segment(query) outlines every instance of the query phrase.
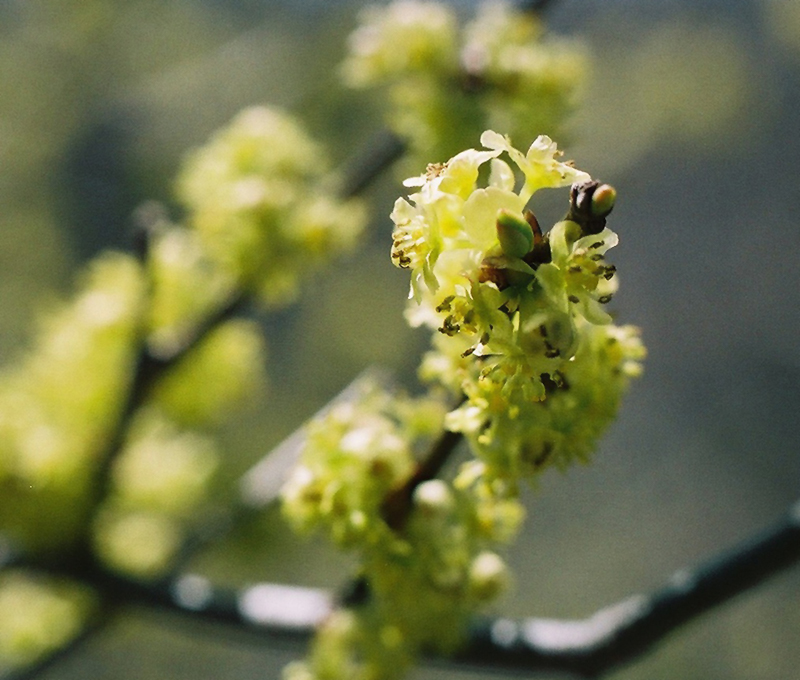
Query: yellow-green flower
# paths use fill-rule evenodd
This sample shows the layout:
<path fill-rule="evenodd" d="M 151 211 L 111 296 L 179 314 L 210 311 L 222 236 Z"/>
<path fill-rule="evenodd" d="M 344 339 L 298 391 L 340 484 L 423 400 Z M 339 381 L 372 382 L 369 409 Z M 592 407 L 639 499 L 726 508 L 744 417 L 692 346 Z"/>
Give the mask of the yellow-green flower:
<path fill-rule="evenodd" d="M 528 316 L 539 314 L 537 299 L 542 296 L 535 269 L 540 263 L 528 258 L 523 244 L 527 243 L 532 251 L 543 243 L 541 233 L 535 234 L 524 212 L 528 200 L 539 189 L 558 187 L 589 179 L 589 175 L 560 160 L 557 146 L 548 137 L 540 136 L 524 154 L 512 146 L 508 138 L 487 130 L 480 139 L 487 150 L 469 150 L 459 153 L 444 164 L 430 166 L 425 175 L 407 180 L 405 185 L 419 188 L 407 199 L 398 199 L 391 217 L 395 223 L 392 254 L 395 264 L 411 270 L 411 298 L 408 315 L 414 325 L 428 325 L 448 335 L 464 333 L 474 337 L 472 351 L 479 355 L 514 352 L 510 347 L 520 344 L 515 335 L 528 335 Z M 508 255 L 509 243 L 503 230 L 509 224 L 519 224 L 521 233 L 527 228 L 528 235 Z M 504 153 L 525 179 L 519 190 L 512 165 L 501 157 Z M 479 181 L 481 166 L 490 164 L 486 185 Z M 512 313 L 523 309 L 523 323 L 515 322 Z"/>
<path fill-rule="evenodd" d="M 205 145 L 190 156 L 179 179 L 177 192 L 188 210 L 188 224 L 196 232 L 208 258 L 223 271 L 219 277 L 231 280 L 241 287 L 256 293 L 268 305 L 283 305 L 297 296 L 300 280 L 336 255 L 354 246 L 365 222 L 365 209 L 357 199 L 341 200 L 325 187 L 329 164 L 322 146 L 311 139 L 299 123 L 287 113 L 266 107 L 252 107 L 242 112 Z"/>

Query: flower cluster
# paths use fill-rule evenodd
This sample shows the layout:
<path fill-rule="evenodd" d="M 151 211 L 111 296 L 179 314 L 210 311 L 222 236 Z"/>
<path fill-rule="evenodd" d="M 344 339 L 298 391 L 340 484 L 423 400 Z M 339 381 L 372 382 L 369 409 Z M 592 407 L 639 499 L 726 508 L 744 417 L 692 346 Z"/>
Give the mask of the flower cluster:
<path fill-rule="evenodd" d="M 410 269 L 412 280 L 408 317 L 414 325 L 427 325 L 440 333 L 422 366 L 422 375 L 465 395 L 467 400 L 447 417 L 447 428 L 467 435 L 490 476 L 511 479 L 533 475 L 552 463 L 563 467 L 574 459 L 585 459 L 614 413 L 629 376 L 635 375 L 644 352 L 635 328 L 609 326 L 611 318 L 604 309 L 617 287 L 616 269 L 604 257 L 619 239 L 604 223 L 616 197 L 613 188 L 591 181 L 587 174 L 560 160 L 556 145 L 548 137 L 538 137 L 525 154 L 513 147 L 507 138 L 487 130 L 480 138 L 485 150 L 465 150 L 442 165 L 429 167 L 426 175 L 405 182 L 419 189 L 407 199 L 398 199 L 392 216 L 395 226 L 392 256 L 396 265 Z M 570 213 L 546 234 L 526 206 L 537 190 L 572 185 Z M 480 166 L 490 164 L 486 186 L 479 186 Z M 516 173 L 502 156 L 516 165 Z"/>
<path fill-rule="evenodd" d="M 109 436 L 115 427 L 133 371 L 143 312 L 144 284 L 140 265 L 132 258 L 122 255 L 108 255 L 94 262 L 74 299 L 44 318 L 37 347 L 0 378 L 0 528 L 29 549 L 51 548 L 71 542 L 82 529 L 80 525 L 96 466 Z"/>
<path fill-rule="evenodd" d="M 460 28 L 453 8 L 444 3 L 416 0 L 397 0 L 387 6 L 365 9 L 360 25 L 350 38 L 350 51 L 342 67 L 345 83 L 357 88 L 387 86 L 390 108 L 387 121 L 394 131 L 410 141 L 413 153 L 408 166 L 419 165 L 422 159 L 447 158 L 469 144 L 486 127 L 507 130 L 512 136 L 523 138 L 535 130 L 557 135 L 574 101 L 584 70 L 584 55 L 575 45 L 563 39 L 546 38 L 540 20 L 533 13 L 517 10 L 510 3 L 497 0 L 481 3 L 473 20 Z"/>
<path fill-rule="evenodd" d="M 503 501 L 464 485 L 458 487 L 437 478 L 411 485 L 417 466 L 411 445 L 428 441 L 439 432 L 446 409 L 441 401 L 429 397 L 410 400 L 374 388 L 355 402 L 339 405 L 311 427 L 302 461 L 283 490 L 284 512 L 294 524 L 305 530 L 324 529 L 338 544 L 355 550 L 361 557 L 363 582 L 371 595 L 355 612 L 337 612 L 322 628 L 307 662 L 289 665 L 284 676 L 291 680 L 331 678 L 363 679 L 400 677 L 423 647 L 452 651 L 462 638 L 470 612 L 501 593 L 508 580 L 505 564 L 492 547 L 512 537 L 524 513 L 518 503 Z M 394 516 L 391 501 L 410 492 L 410 505 L 403 517 Z"/>
<path fill-rule="evenodd" d="M 324 527 L 333 541 L 343 547 L 370 546 L 382 543 L 389 536 L 388 527 L 381 514 L 381 507 L 388 493 L 403 483 L 413 473 L 414 461 L 407 424 L 400 421 L 401 413 L 397 403 L 375 385 L 369 385 L 356 401 L 335 405 L 325 417 L 310 424 L 304 454 L 282 491 L 284 512 L 297 528 L 304 531 Z"/>
<path fill-rule="evenodd" d="M 562 468 L 588 458 L 599 436 L 614 417 L 629 378 L 638 375 L 644 351 L 636 328 L 614 326 L 604 308 L 616 289 L 616 269 L 604 259 L 618 238 L 605 224 L 617 194 L 565 161 L 550 137 L 539 136 L 524 154 L 505 137 L 488 130 L 480 137 L 484 149 L 464 151 L 405 182 L 415 193 L 397 200 L 391 216 L 395 225 L 391 255 L 394 264 L 411 272 L 408 320 L 435 330 L 433 347 L 423 360 L 420 375 L 442 394 L 450 393 L 462 403 L 448 413 L 428 406 L 426 428 L 411 428 L 397 409 L 409 413 L 409 404 L 378 391 L 359 401 L 336 408 L 310 430 L 302 462 L 283 491 L 286 516 L 303 529 L 324 528 L 338 544 L 358 551 L 369 596 L 352 610 L 335 613 L 323 626 L 307 661 L 287 667 L 287 680 L 398 679 L 422 648 L 449 652 L 458 645 L 470 614 L 493 600 L 509 580 L 505 564 L 495 550 L 514 536 L 525 512 L 519 501 L 520 480 L 533 478 L 552 465 Z M 439 430 L 463 434 L 475 456 L 460 466 L 451 481 L 433 478 L 435 472 L 415 461 L 412 448 Z M 527 206 L 538 190 L 572 185 L 568 215 L 545 233 Z"/>
<path fill-rule="evenodd" d="M 362 204 L 355 199 L 340 200 L 324 188 L 328 162 L 323 151 L 289 114 L 265 107 L 253 107 L 244 111 L 189 158 L 178 181 L 178 194 L 188 211 L 188 223 L 198 236 L 204 252 L 236 286 L 255 292 L 269 305 L 283 304 L 296 296 L 301 277 L 353 245 L 364 224 L 365 215 Z"/>
<path fill-rule="evenodd" d="M 4 675 L 31 663 L 45 654 L 53 653 L 80 634 L 96 605 L 95 598 L 88 588 L 50 577 L 38 576 L 18 570 L 5 570 L 0 577 L 0 611 L 4 612 L 0 620 L 0 670 Z"/>

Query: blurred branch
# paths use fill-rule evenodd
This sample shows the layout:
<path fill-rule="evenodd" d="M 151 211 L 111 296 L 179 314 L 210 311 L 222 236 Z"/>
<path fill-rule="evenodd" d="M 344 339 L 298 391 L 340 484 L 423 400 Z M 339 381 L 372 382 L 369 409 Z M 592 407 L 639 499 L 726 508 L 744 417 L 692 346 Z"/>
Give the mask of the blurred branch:
<path fill-rule="evenodd" d="M 344 198 L 349 198 L 360 194 L 388 168 L 403 156 L 407 149 L 407 142 L 390 130 L 384 129 L 374 134 L 360 152 L 350 162 L 345 165 L 336 193 Z"/>
<path fill-rule="evenodd" d="M 281 489 L 289 474 L 298 461 L 306 441 L 308 424 L 304 424 L 275 447 L 245 473 L 239 482 L 240 503 L 246 507 L 255 510 L 264 509 L 277 499 Z M 353 402 L 362 396 L 373 386 L 387 388 L 391 387 L 391 379 L 389 375 L 376 367 L 370 367 L 361 373 L 311 417 L 307 422 L 311 422 L 323 417 L 333 408 L 338 405 Z"/>
<path fill-rule="evenodd" d="M 800 561 L 800 501 L 792 508 L 784 520 L 737 547 L 697 567 L 676 572 L 662 588 L 648 595 L 635 595 L 604 608 L 583 620 L 561 620 L 532 618 L 516 621 L 504 618 L 476 620 L 462 650 L 452 662 L 498 672 L 565 671 L 581 677 L 599 677 L 619 665 L 634 660 L 678 628 L 707 611 L 734 598 Z M 95 565 L 90 573 L 81 572 L 77 577 L 94 585 L 110 602 L 148 604 L 200 618 L 250 629 L 304 644 L 337 604 L 331 593 L 323 590 L 263 583 L 239 589 L 217 588 L 206 578 L 189 572 L 149 584 L 127 580 Z M 21 680 L 33 675 L 14 675 L 13 680 Z"/>
<path fill-rule="evenodd" d="M 568 671 L 583 677 L 598 677 L 613 668 L 639 656 L 670 633 L 701 614 L 756 586 L 768 578 L 800 561 L 800 502 L 793 506 L 784 520 L 739 546 L 695 568 L 677 571 L 663 588 L 649 595 L 636 595 L 601 610 L 584 620 L 572 621 L 529 619 L 519 622 L 502 619 L 486 622 L 477 627 L 460 657 L 464 661 L 494 668 Z"/>
<path fill-rule="evenodd" d="M 415 489 L 424 482 L 434 479 L 439 473 L 462 440 L 462 433 L 444 430 L 429 450 L 428 454 L 420 463 L 411 477 L 400 487 L 396 489 L 387 496 L 382 507 L 382 512 L 387 524 L 396 531 L 400 530 L 404 526 L 412 508 L 412 500 Z"/>

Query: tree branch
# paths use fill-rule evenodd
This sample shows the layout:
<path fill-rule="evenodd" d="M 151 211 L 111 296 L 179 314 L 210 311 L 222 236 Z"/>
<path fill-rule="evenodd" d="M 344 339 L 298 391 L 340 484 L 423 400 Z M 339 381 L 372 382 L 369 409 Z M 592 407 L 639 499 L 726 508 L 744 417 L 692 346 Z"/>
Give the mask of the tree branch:
<path fill-rule="evenodd" d="M 408 148 L 407 141 L 386 128 L 375 133 L 361 151 L 344 168 L 336 190 L 337 194 L 343 198 L 353 197 L 361 193 L 387 169 L 404 155 Z"/>
<path fill-rule="evenodd" d="M 409 516 L 412 506 L 412 500 L 415 489 L 424 482 L 435 478 L 462 440 L 462 433 L 444 430 L 430 449 L 427 456 L 417 467 L 413 475 L 401 486 L 389 494 L 384 501 L 382 508 L 382 512 L 388 526 L 396 531 L 401 530 Z"/>
<path fill-rule="evenodd" d="M 586 677 L 598 677 L 608 671 L 639 656 L 674 630 L 707 611 L 754 587 L 773 575 L 800 561 L 800 503 L 796 503 L 783 521 L 746 542 L 693 569 L 684 569 L 675 573 L 661 589 L 649 595 L 636 595 L 598 611 L 587 619 L 576 621 L 529 619 L 519 622 L 502 619 L 483 623 L 476 628 L 459 659 L 482 666 L 536 670 L 562 670 Z"/>
<path fill-rule="evenodd" d="M 687 622 L 753 588 L 770 577 L 800 562 L 800 501 L 782 521 L 744 543 L 692 569 L 678 570 L 662 588 L 648 595 L 635 595 L 602 609 L 582 620 L 530 618 L 519 621 L 501 618 L 476 620 L 461 651 L 451 662 L 500 673 L 563 671 L 582 677 L 600 677 L 617 666 L 632 661 Z M 263 583 L 239 589 L 220 589 L 202 576 L 189 573 L 170 577 L 153 585 L 126 580 L 95 564 L 91 571 L 73 575 L 97 587 L 110 601 L 145 603 L 188 615 L 261 632 L 300 644 L 307 642 L 316 627 L 332 612 L 337 602 L 331 593 L 323 590 Z"/>

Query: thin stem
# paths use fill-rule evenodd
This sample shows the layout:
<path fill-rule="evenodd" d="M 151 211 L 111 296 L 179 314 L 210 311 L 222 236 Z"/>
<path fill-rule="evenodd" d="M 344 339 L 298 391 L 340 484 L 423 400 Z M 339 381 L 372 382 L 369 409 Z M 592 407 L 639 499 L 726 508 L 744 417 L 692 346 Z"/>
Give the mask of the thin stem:
<path fill-rule="evenodd" d="M 351 198 L 363 192 L 387 169 L 403 156 L 407 150 L 408 146 L 405 140 L 388 129 L 384 129 L 374 134 L 358 155 L 345 165 L 336 193 L 343 198 Z"/>
<path fill-rule="evenodd" d="M 433 445 L 425 459 L 418 465 L 415 471 L 402 486 L 395 490 L 386 497 L 382 507 L 383 516 L 388 525 L 396 531 L 401 530 L 405 524 L 411 511 L 414 491 L 419 485 L 436 477 L 462 440 L 462 433 L 444 430 L 437 441 Z"/>
<path fill-rule="evenodd" d="M 550 6 L 555 3 L 555 0 L 518 0 L 517 6 L 520 11 L 541 14 Z"/>

